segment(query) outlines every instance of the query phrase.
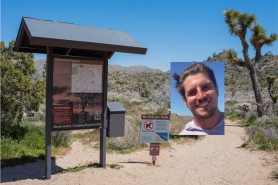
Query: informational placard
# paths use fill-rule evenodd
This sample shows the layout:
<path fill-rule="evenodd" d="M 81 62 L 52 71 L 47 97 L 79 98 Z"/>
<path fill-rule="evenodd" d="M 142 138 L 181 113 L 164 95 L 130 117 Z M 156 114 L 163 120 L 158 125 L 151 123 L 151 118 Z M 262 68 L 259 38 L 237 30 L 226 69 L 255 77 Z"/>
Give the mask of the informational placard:
<path fill-rule="evenodd" d="M 98 128 L 101 126 L 101 117 L 103 113 L 103 107 L 102 103 L 103 97 L 103 60 L 91 60 L 62 57 L 53 57 L 53 79 L 52 110 L 53 120 L 52 131 L 69 130 L 81 129 Z"/>
<path fill-rule="evenodd" d="M 150 155 L 159 155 L 160 145 L 160 143 L 150 143 Z"/>
<path fill-rule="evenodd" d="M 141 115 L 141 143 L 168 143 L 169 141 L 169 115 Z"/>

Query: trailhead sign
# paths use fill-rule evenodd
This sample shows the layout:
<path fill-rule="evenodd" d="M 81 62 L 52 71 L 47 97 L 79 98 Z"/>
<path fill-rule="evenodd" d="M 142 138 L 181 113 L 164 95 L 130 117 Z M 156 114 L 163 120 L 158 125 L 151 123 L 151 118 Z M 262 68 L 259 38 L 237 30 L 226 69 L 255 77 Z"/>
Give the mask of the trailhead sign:
<path fill-rule="evenodd" d="M 139 54 L 146 54 L 147 49 L 142 46 L 126 32 L 110 29 L 79 25 L 54 21 L 22 17 L 21 23 L 13 50 L 17 52 L 25 52 L 47 54 L 46 102 L 46 122 L 45 126 L 46 130 L 45 145 L 45 179 L 51 179 L 51 132 L 54 131 L 84 129 L 100 128 L 100 155 L 99 162 L 101 167 L 106 167 L 106 139 L 107 133 L 116 137 L 123 134 L 125 109 L 117 102 L 109 108 L 107 104 L 108 63 L 115 52 Z M 120 128 L 111 134 L 112 125 L 120 125 Z"/>
<path fill-rule="evenodd" d="M 74 58 L 54 57 L 53 61 L 53 123 L 52 130 L 67 130 L 78 129 L 99 128 L 101 125 L 101 118 L 103 107 L 102 103 L 103 91 L 103 79 L 102 81 L 103 62 L 101 59 L 89 60 Z"/>
<path fill-rule="evenodd" d="M 168 143 L 169 141 L 169 115 L 141 115 L 141 143 Z"/>

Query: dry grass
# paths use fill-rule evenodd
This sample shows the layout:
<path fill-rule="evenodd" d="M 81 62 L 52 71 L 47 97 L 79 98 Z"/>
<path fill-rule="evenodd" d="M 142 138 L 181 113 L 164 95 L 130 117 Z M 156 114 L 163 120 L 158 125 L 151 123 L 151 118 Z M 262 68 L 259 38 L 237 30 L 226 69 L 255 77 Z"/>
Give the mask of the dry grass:
<path fill-rule="evenodd" d="M 191 117 L 185 116 L 180 116 L 174 113 L 171 113 L 170 118 L 170 133 L 168 134 L 173 135 L 178 135 L 183 129 L 185 125 L 189 122 L 193 120 L 193 117 L 189 116 Z"/>
<path fill-rule="evenodd" d="M 117 169 L 117 170 L 124 167 L 123 165 L 115 164 L 112 164 L 108 165 L 108 166 L 113 169 Z"/>
<path fill-rule="evenodd" d="M 72 149 L 73 148 L 60 148 L 62 149 L 59 149 L 53 154 L 59 156 L 64 156 L 68 154 Z"/>

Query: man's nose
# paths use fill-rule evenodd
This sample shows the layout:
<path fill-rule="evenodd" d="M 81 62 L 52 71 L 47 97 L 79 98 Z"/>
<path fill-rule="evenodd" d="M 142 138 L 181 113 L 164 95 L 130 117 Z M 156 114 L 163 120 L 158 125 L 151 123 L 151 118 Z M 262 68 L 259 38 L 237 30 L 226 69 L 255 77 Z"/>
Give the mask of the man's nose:
<path fill-rule="evenodd" d="M 198 88 L 197 91 L 197 100 L 203 100 L 205 97 L 205 93 L 200 89 L 202 88 Z"/>

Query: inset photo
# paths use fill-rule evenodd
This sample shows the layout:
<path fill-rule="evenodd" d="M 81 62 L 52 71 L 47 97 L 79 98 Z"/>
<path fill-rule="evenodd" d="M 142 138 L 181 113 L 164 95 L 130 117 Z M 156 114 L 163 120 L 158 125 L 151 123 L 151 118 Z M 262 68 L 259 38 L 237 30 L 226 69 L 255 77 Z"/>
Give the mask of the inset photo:
<path fill-rule="evenodd" d="M 225 77 L 225 62 L 171 62 L 171 102 L 170 131 L 172 135 L 224 135 L 225 131 L 224 130 L 225 123 L 224 122 L 224 107 L 225 103 L 224 99 L 225 95 L 224 83 Z"/>

